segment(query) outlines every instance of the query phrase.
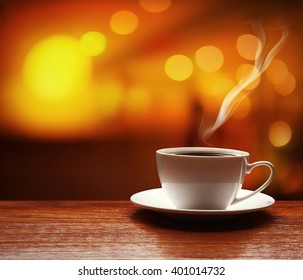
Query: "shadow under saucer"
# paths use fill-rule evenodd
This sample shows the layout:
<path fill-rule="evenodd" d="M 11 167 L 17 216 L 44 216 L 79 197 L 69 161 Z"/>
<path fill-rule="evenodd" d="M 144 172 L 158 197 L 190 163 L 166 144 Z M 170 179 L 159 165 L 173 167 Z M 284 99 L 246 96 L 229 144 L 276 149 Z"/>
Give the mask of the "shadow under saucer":
<path fill-rule="evenodd" d="M 234 216 L 230 217 L 226 216 L 221 217 L 217 216 L 210 219 L 195 219 L 195 217 L 189 217 L 189 219 L 184 219 L 184 217 L 181 219 L 174 215 L 170 215 L 166 213 L 158 213 L 150 210 L 144 209 L 138 209 L 133 212 L 131 217 L 134 222 L 148 224 L 155 227 L 169 229 L 174 230 L 197 231 L 206 232 L 231 231 L 235 231 L 248 229 L 250 228 L 261 227 L 273 221 L 274 217 L 266 211 L 262 211 Z"/>

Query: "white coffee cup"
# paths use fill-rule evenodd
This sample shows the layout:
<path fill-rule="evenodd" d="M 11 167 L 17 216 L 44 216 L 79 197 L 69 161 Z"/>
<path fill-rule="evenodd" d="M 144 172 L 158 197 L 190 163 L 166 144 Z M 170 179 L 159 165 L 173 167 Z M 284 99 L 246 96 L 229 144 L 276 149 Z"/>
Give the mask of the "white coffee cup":
<path fill-rule="evenodd" d="M 157 150 L 156 154 L 158 173 L 162 187 L 175 207 L 182 209 L 207 209 L 220 210 L 225 209 L 229 206 L 246 199 L 257 194 L 266 188 L 272 180 L 275 171 L 273 164 L 267 161 L 260 161 L 248 164 L 249 156 L 248 152 L 236 150 L 219 148 L 197 147 L 180 147 L 178 148 L 169 148 Z M 237 195 L 242 187 L 246 174 L 249 174 L 256 166 L 267 166 L 270 170 L 270 174 L 267 180 L 259 187 L 254 191 L 243 197 L 239 198 Z"/>

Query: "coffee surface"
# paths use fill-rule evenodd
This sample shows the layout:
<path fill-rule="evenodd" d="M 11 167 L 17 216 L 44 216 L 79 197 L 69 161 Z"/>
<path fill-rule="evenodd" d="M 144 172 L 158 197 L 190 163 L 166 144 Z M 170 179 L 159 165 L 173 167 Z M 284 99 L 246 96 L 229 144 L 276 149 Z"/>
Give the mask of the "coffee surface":
<path fill-rule="evenodd" d="M 208 156 L 213 157 L 211 156 L 216 157 L 221 156 L 230 157 L 235 155 L 231 154 L 223 153 L 207 152 L 181 152 L 183 153 L 179 152 L 181 153 L 175 153 L 175 155 L 193 156 L 202 157 L 210 157 Z"/>

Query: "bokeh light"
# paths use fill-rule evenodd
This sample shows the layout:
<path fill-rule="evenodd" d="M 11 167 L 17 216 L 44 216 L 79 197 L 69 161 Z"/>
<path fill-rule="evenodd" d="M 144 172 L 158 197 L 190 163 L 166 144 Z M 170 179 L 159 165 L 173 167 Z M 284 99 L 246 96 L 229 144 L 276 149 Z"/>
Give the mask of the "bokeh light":
<path fill-rule="evenodd" d="M 219 72 L 199 72 L 194 76 L 195 78 L 195 85 L 197 90 L 204 96 L 214 96 L 214 92 L 216 92 L 220 91 L 220 95 L 222 92 L 222 88 L 217 82 L 221 80 L 223 80 L 223 81 L 227 79 L 225 75 L 223 73 Z M 215 89 L 216 85 L 218 85 L 218 89 L 217 90 Z M 223 93 L 227 95 L 227 92 Z"/>
<path fill-rule="evenodd" d="M 289 73 L 288 68 L 285 62 L 279 59 L 275 58 L 276 59 L 273 59 L 271 63 L 267 69 L 265 73 L 266 76 L 269 81 L 275 85 L 278 85 L 284 82 L 288 77 Z"/>
<path fill-rule="evenodd" d="M 26 56 L 23 67 L 23 79 L 27 89 L 41 99 L 47 101 L 54 102 L 69 98 L 71 96 L 83 91 L 90 81 L 91 75 L 91 61 L 81 50 L 79 42 L 71 36 L 63 35 L 55 35 L 41 40 L 32 47 Z"/>
<path fill-rule="evenodd" d="M 261 42 L 255 35 L 249 34 L 244 34 L 240 36 L 239 36 L 237 40 L 236 45 L 237 50 L 241 57 L 248 60 L 254 60 L 261 55 L 261 46 L 262 46 Z"/>
<path fill-rule="evenodd" d="M 117 80 L 111 79 L 113 80 L 109 80 L 102 82 L 104 83 L 97 84 L 93 86 L 92 91 L 95 97 L 95 108 L 97 116 L 101 117 L 102 119 L 112 117 L 116 115 L 124 100 L 124 89 L 122 84 Z"/>
<path fill-rule="evenodd" d="M 113 32 L 120 35 L 126 35 L 131 33 L 135 31 L 137 27 L 139 22 L 138 18 L 136 14 L 130 11 L 126 10 L 121 10 L 116 12 L 111 16 L 110 21 L 110 27 Z"/>
<path fill-rule="evenodd" d="M 294 75 L 289 72 L 287 77 L 283 82 L 278 84 L 274 84 L 274 88 L 276 92 L 283 96 L 287 96 L 291 94 L 295 90 L 296 86 L 296 79 L 294 76 Z"/>
<path fill-rule="evenodd" d="M 171 5 L 171 0 L 139 0 L 139 3 L 143 9 L 149 12 L 157 13 L 162 12 L 168 9 Z"/>
<path fill-rule="evenodd" d="M 234 112 L 233 113 L 231 117 L 234 119 L 241 119 L 245 118 L 249 115 L 252 106 L 251 101 L 249 96 L 248 96 L 241 100 L 241 101 Z"/>
<path fill-rule="evenodd" d="M 138 116 L 147 113 L 151 105 L 152 99 L 152 97 L 148 89 L 142 86 L 137 85 L 133 85 L 135 86 L 132 86 L 128 89 L 125 102 L 125 106 L 126 110 L 130 115 L 134 116 L 134 115 Z"/>
<path fill-rule="evenodd" d="M 187 56 L 179 54 L 172 56 L 168 58 L 165 64 L 165 71 L 168 76 L 173 80 L 178 81 L 182 81 L 188 79 L 192 74 L 193 70 L 193 66 L 192 62 Z"/>
<path fill-rule="evenodd" d="M 94 129 L 95 121 L 92 115 L 91 107 L 93 103 L 92 95 L 88 92 L 83 92 L 76 95 L 71 95 L 63 99 L 47 99 L 43 99 L 29 91 L 25 90 L 23 84 L 15 80 L 7 89 L 5 117 L 9 120 L 9 124 L 13 126 L 16 131 L 21 134 L 39 139 L 73 139 L 87 133 L 90 133 L 91 129 Z"/>
<path fill-rule="evenodd" d="M 214 72 L 218 70 L 222 67 L 224 61 L 224 57 L 222 51 L 218 48 L 214 46 L 204 46 L 197 50 L 195 54 L 195 59 L 198 66 L 198 67 L 204 71 L 209 72 Z"/>
<path fill-rule="evenodd" d="M 226 78 L 221 78 L 215 81 L 217 82 L 213 84 L 211 91 L 217 101 L 221 103 L 229 92 L 236 86 L 235 82 L 230 79 Z"/>
<path fill-rule="evenodd" d="M 269 138 L 271 143 L 276 147 L 280 147 L 284 146 L 290 142 L 292 135 L 292 130 L 288 123 L 282 120 L 280 120 L 275 122 L 271 125 L 271 126 L 269 130 Z"/>
<path fill-rule="evenodd" d="M 105 49 L 107 44 L 107 40 L 104 34 L 95 31 L 91 31 L 86 33 L 81 37 L 81 38 L 80 42 L 82 50 L 87 56 L 96 56 L 102 53 Z"/>
<path fill-rule="evenodd" d="M 254 70 L 256 70 L 255 66 L 251 64 L 241 64 L 238 68 L 236 74 L 236 75 L 238 82 L 239 82 L 246 79 Z M 256 88 L 259 84 L 261 79 L 261 76 L 258 76 L 258 77 L 244 88 L 247 90 L 252 90 Z"/>

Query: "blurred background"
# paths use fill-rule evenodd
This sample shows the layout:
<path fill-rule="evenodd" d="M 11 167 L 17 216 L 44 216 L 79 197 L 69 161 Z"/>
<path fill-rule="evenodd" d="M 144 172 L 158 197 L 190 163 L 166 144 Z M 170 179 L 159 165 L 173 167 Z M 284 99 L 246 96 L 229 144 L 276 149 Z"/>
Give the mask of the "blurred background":
<path fill-rule="evenodd" d="M 1 0 L 0 8 L 0 199 L 128 199 L 135 192 L 160 186 L 156 168 L 155 151 L 160 148 L 179 146 L 203 146 L 208 145 L 246 150 L 251 153 L 251 161 L 268 160 L 274 163 L 277 172 L 274 181 L 265 192 L 277 199 L 303 199 L 303 157 L 302 140 L 303 90 L 302 86 L 303 8 L 302 1 L 218 0 L 127 0 L 100 1 L 85 0 Z M 205 143 L 199 128 L 202 120 L 207 122 L 216 118 L 224 98 L 232 88 L 252 71 L 260 39 L 256 36 L 252 23 L 260 20 L 266 32 L 266 43 L 262 48 L 268 54 L 282 35 L 274 23 L 283 22 L 290 32 L 283 47 L 271 62 L 266 71 L 245 88 L 252 93 L 244 98 L 231 116 Z M 260 168 L 247 177 L 245 188 L 253 189 L 267 177 L 267 170 Z"/>

